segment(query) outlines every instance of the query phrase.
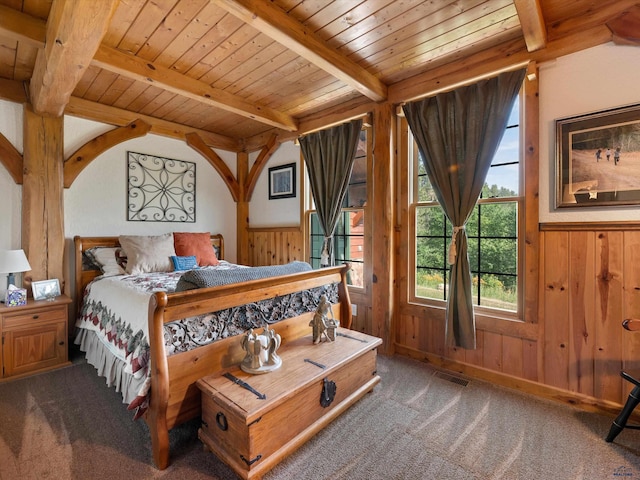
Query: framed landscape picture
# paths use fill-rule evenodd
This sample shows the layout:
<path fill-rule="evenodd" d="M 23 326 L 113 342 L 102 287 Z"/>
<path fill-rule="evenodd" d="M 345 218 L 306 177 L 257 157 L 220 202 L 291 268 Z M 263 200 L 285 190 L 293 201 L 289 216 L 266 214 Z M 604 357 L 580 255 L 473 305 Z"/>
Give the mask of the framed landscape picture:
<path fill-rule="evenodd" d="M 573 207 L 631 205 L 640 204 L 640 105 L 632 105 L 589 114 L 556 120 L 556 208 Z"/>
<path fill-rule="evenodd" d="M 269 199 L 290 198 L 296 196 L 296 164 L 294 163 L 283 165 L 269 168 L 268 172 L 269 176 Z"/>

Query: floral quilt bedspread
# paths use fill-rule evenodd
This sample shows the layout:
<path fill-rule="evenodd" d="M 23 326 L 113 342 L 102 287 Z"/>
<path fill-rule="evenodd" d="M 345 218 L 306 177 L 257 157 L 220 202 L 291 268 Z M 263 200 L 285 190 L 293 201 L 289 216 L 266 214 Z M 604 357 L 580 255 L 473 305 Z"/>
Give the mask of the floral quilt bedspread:
<path fill-rule="evenodd" d="M 124 364 L 124 372 L 139 379 L 145 379 L 135 399 L 127 407 L 135 412 L 135 418 L 139 418 L 148 408 L 148 395 L 150 391 L 150 382 L 148 330 L 148 309 L 150 294 L 159 291 L 173 292 L 179 279 L 184 271 L 164 273 L 150 273 L 139 275 L 122 275 L 98 278 L 89 284 L 85 290 L 83 306 L 76 323 L 76 328 L 94 331 L 106 349 Z M 338 303 L 338 288 L 336 284 L 305 291 L 184 319 L 165 324 L 164 329 L 165 348 L 168 355 L 184 352 L 226 337 L 241 334 L 250 328 L 257 328 L 316 309 L 321 295 L 326 295 L 331 303 Z M 222 261 L 214 269 L 233 269 L 245 267 Z"/>

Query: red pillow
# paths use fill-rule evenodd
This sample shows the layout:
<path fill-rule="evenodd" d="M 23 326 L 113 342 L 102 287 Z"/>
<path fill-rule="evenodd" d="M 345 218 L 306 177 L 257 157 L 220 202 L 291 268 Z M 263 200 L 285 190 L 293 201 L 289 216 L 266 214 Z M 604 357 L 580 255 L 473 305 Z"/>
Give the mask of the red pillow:
<path fill-rule="evenodd" d="M 177 256 L 195 256 L 198 266 L 215 266 L 219 264 L 215 251 L 211 243 L 210 237 L 210 233 L 206 232 L 202 233 L 180 232 L 174 232 L 174 247 Z"/>

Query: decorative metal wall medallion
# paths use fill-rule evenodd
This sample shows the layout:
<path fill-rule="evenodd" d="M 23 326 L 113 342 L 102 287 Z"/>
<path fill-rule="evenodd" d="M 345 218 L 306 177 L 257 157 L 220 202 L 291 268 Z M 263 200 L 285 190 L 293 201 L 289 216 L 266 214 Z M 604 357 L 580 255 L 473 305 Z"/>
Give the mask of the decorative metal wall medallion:
<path fill-rule="evenodd" d="M 195 197 L 196 193 L 196 163 L 132 152 L 128 152 L 128 198 L 127 217 L 128 221 L 185 222 L 196 222 L 196 215 Z"/>

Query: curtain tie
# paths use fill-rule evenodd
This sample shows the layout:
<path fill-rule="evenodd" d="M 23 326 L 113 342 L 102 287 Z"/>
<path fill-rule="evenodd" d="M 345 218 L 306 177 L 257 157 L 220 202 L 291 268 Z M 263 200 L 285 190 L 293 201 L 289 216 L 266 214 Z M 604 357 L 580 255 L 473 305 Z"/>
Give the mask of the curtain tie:
<path fill-rule="evenodd" d="M 323 242 L 323 246 L 322 251 L 320 257 L 320 262 L 321 266 L 329 266 L 329 241 L 331 240 L 332 236 L 333 235 L 329 236 L 325 236 Z"/>
<path fill-rule="evenodd" d="M 464 229 L 466 227 L 463 225 L 461 226 L 454 226 L 453 228 L 452 239 L 449 247 L 448 260 L 448 265 L 452 265 L 456 263 L 456 258 L 457 254 L 456 243 L 457 234 L 458 234 L 460 230 Z"/>

